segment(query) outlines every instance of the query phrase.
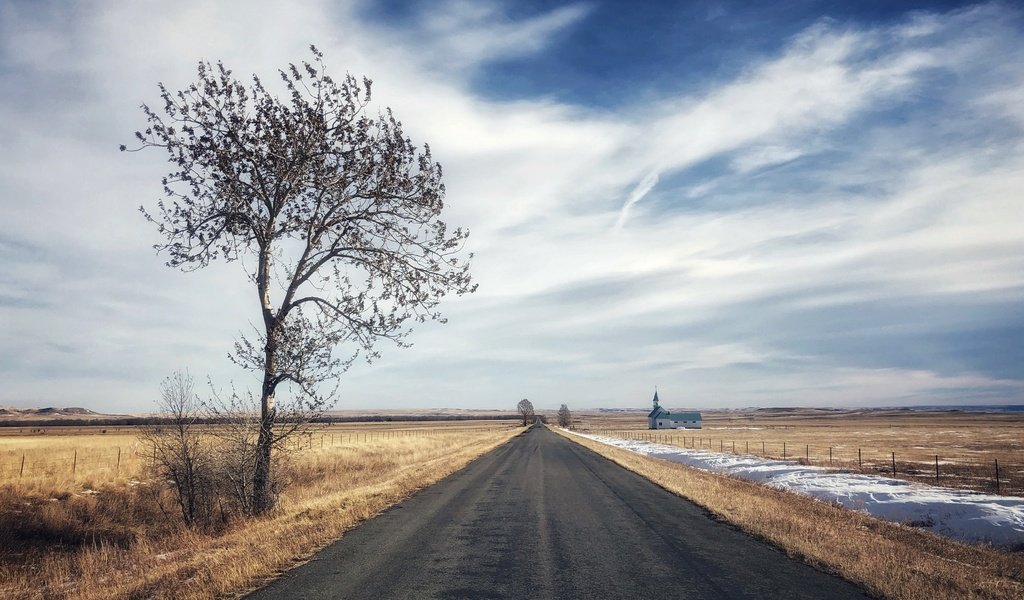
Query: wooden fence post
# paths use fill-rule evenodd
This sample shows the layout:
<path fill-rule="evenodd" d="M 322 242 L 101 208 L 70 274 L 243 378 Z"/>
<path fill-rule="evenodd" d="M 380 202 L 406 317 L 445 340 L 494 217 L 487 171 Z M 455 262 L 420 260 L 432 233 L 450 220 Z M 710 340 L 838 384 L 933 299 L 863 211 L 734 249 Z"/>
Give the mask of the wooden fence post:
<path fill-rule="evenodd" d="M 995 471 L 996 491 L 998 495 L 1000 492 L 1000 481 L 999 470 L 998 459 L 994 459 L 995 461 Z"/>
<path fill-rule="evenodd" d="M 786 448 L 786 442 L 783 442 L 783 460 L 785 460 L 787 455 Z"/>
<path fill-rule="evenodd" d="M 809 461 L 809 445 L 805 445 L 805 459 L 808 463 Z"/>
<path fill-rule="evenodd" d="M 19 475 L 19 479 L 23 477 L 24 468 L 25 462 L 25 454 L 23 451 L 20 468 Z"/>
<path fill-rule="evenodd" d="M 766 456 L 765 443 L 766 442 L 762 441 L 762 456 Z"/>
<path fill-rule="evenodd" d="M 892 452 L 892 473 L 895 478 L 896 475 L 896 471 L 895 454 L 896 453 Z"/>
<path fill-rule="evenodd" d="M 117 460 L 116 467 L 116 474 L 119 474 L 119 470 L 121 459 L 121 448 L 119 445 L 118 450 Z"/>
<path fill-rule="evenodd" d="M 831 465 L 833 464 L 832 447 L 829 447 L 829 464 Z"/>
<path fill-rule="evenodd" d="M 76 448 L 74 452 L 73 463 L 73 468 L 72 473 L 73 477 L 76 473 L 77 467 L 77 450 Z"/>
<path fill-rule="evenodd" d="M 935 479 L 937 483 L 939 480 L 939 470 L 938 455 L 935 455 Z"/>
<path fill-rule="evenodd" d="M 861 448 L 858 448 L 858 457 L 859 469 L 863 471 L 862 455 Z"/>

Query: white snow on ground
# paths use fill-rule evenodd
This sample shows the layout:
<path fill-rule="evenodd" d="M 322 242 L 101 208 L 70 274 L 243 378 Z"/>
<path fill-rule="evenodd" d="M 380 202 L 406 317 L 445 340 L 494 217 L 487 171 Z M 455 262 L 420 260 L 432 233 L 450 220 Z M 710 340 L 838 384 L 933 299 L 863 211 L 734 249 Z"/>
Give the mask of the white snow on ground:
<path fill-rule="evenodd" d="M 886 520 L 929 529 L 936 533 L 965 541 L 990 543 L 1001 546 L 1024 547 L 1024 499 L 945 488 L 872 475 L 831 470 L 821 467 L 802 465 L 796 462 L 720 453 L 598 435 L 569 432 L 576 435 L 659 459 L 673 461 L 703 470 L 722 473 L 830 502 Z"/>

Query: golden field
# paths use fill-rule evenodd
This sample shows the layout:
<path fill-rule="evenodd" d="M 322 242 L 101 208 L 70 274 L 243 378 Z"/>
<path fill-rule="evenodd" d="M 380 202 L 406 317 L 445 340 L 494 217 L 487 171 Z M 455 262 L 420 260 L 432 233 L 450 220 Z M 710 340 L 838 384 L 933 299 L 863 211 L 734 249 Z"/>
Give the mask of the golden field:
<path fill-rule="evenodd" d="M 0 598 L 205 598 L 238 595 L 308 556 L 357 524 L 453 472 L 522 431 L 506 422 L 459 422 L 347 424 L 322 428 L 293 440 L 295 449 L 282 474 L 288 483 L 273 514 L 264 518 L 238 519 L 214 533 L 198 533 L 182 526 L 167 488 L 149 479 L 145 456 L 132 428 L 47 428 L 42 432 L 7 430 L 0 437 Z"/>
<path fill-rule="evenodd" d="M 590 413 L 577 415 L 577 425 L 594 433 L 624 437 L 644 437 L 675 445 L 798 460 L 804 463 L 892 475 L 893 453 L 896 461 L 896 477 L 935 484 L 935 464 L 937 459 L 940 485 L 990 492 L 995 492 L 995 465 L 998 460 L 1001 494 L 1024 495 L 1024 415 L 944 412 L 824 410 L 816 409 L 777 409 L 768 410 L 704 412 L 702 430 L 647 431 L 645 413 L 612 414 Z"/>
<path fill-rule="evenodd" d="M 957 542 L 928 532 L 883 521 L 864 514 L 795 494 L 623 450 L 554 429 L 570 439 L 643 476 L 668 490 L 705 508 L 716 517 L 774 545 L 794 558 L 802 560 L 824 571 L 837 574 L 866 588 L 873 596 L 901 600 L 1024 599 L 1024 554 Z"/>

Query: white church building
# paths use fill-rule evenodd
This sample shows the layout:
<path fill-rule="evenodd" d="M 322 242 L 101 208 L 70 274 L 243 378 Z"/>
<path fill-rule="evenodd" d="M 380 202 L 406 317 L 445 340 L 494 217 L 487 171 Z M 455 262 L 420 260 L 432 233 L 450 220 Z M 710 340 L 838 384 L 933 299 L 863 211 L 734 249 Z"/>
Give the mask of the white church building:
<path fill-rule="evenodd" d="M 659 400 L 657 391 L 656 389 L 653 400 L 653 408 L 648 417 L 648 425 L 649 429 L 702 429 L 702 420 L 700 412 L 688 412 L 672 413 L 659 405 Z"/>

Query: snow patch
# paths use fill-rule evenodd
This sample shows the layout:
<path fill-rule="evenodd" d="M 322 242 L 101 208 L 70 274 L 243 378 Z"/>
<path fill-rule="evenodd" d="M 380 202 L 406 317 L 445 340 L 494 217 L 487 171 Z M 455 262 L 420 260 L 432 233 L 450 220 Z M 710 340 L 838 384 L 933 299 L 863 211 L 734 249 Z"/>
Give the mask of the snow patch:
<path fill-rule="evenodd" d="M 802 465 L 796 462 L 735 455 L 597 435 L 568 432 L 575 435 L 655 458 L 676 462 L 707 471 L 722 473 L 804 495 L 864 512 L 881 519 L 927 529 L 945 536 L 969 542 L 987 542 L 995 545 L 1014 548 L 1024 547 L 1024 499 L 945 488 L 872 475 L 831 470 L 821 467 Z"/>

